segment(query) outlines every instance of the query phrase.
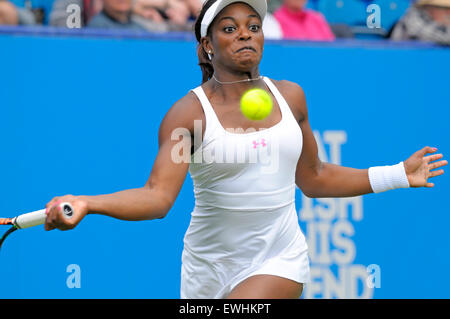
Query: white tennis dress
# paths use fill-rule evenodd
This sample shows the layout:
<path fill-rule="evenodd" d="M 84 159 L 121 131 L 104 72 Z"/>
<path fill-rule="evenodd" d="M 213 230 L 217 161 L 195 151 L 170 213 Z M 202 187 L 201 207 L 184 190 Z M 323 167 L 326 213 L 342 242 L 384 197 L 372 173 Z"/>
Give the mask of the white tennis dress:
<path fill-rule="evenodd" d="M 192 155 L 189 170 L 194 183 L 195 207 L 191 214 L 190 224 L 184 238 L 184 249 L 182 255 L 181 284 L 181 298 L 225 298 L 235 286 L 247 278 L 257 274 L 270 274 L 290 279 L 302 283 L 309 282 L 309 262 L 305 238 L 299 226 L 295 204 L 295 173 L 302 147 L 302 132 L 287 103 L 270 79 L 264 76 L 265 82 L 276 99 L 281 110 L 282 118 L 275 126 L 262 130 L 230 132 L 223 128 L 201 86 L 193 90 L 199 99 L 205 114 L 206 125 L 202 146 Z"/>

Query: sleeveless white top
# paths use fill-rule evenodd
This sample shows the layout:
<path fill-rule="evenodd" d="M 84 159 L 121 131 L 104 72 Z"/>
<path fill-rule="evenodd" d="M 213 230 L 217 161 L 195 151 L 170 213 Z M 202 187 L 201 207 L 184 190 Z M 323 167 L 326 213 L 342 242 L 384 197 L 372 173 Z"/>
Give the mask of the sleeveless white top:
<path fill-rule="evenodd" d="M 309 275 L 309 266 L 305 239 L 299 227 L 295 205 L 295 172 L 302 148 L 302 132 L 286 101 L 269 78 L 264 77 L 264 81 L 276 99 L 282 115 L 281 121 L 269 128 L 260 130 L 233 132 L 225 130 L 219 120 L 201 86 L 193 90 L 200 101 L 205 115 L 206 127 L 201 147 L 192 154 L 189 169 L 194 184 L 195 204 L 189 227 L 185 235 L 182 262 L 181 298 L 223 298 L 242 280 L 257 273 L 273 274 L 300 282 L 307 282 Z"/>

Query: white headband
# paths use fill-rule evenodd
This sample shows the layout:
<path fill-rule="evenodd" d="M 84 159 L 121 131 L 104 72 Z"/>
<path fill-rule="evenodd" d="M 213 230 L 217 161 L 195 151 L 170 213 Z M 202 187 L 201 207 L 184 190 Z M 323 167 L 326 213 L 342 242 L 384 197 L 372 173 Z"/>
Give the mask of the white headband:
<path fill-rule="evenodd" d="M 206 36 L 208 28 L 214 19 L 219 13 L 223 9 L 227 6 L 233 3 L 238 2 L 242 2 L 247 4 L 253 8 L 260 16 L 263 21 L 267 10 L 267 5 L 266 0 L 218 0 L 209 8 L 208 8 L 203 17 L 201 24 L 200 32 L 200 36 L 202 37 Z"/>

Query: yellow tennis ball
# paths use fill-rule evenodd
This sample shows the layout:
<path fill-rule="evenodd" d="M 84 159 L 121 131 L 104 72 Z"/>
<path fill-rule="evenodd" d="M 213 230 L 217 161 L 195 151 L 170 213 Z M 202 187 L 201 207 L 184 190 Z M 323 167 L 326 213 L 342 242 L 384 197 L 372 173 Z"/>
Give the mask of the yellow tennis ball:
<path fill-rule="evenodd" d="M 247 90 L 241 98 L 240 104 L 241 112 L 248 118 L 252 120 L 261 120 L 267 117 L 271 113 L 272 107 L 273 102 L 271 97 L 265 90 L 257 88 Z"/>

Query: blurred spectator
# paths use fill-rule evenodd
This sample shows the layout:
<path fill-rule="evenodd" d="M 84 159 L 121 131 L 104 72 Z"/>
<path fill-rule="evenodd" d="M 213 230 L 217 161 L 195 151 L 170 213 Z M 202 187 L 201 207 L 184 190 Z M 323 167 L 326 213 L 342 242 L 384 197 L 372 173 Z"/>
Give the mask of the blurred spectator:
<path fill-rule="evenodd" d="M 94 16 L 87 26 L 91 28 L 113 28 L 117 29 L 140 30 L 145 30 L 145 28 L 139 24 L 132 20 L 132 0 L 103 0 L 103 8 L 101 12 Z"/>
<path fill-rule="evenodd" d="M 185 0 L 185 2 L 187 6 L 190 13 L 190 19 L 194 21 L 198 16 L 200 12 L 203 5 L 204 0 Z"/>
<path fill-rule="evenodd" d="M 450 45 L 450 0 L 419 0 L 416 4 L 410 7 L 406 13 L 395 26 L 391 34 L 391 39 L 396 40 L 417 40 L 433 42 L 444 45 Z"/>
<path fill-rule="evenodd" d="M 30 9 L 17 7 L 7 0 L 0 0 L 0 25 L 31 25 L 36 24 L 36 20 L 33 14 Z"/>
<path fill-rule="evenodd" d="M 267 39 L 282 39 L 283 35 L 281 27 L 277 19 L 273 16 L 271 12 L 267 11 L 266 15 L 263 22 L 263 27 L 264 37 Z M 268 5 L 273 2 L 277 2 L 280 0 L 267 0 Z"/>
<path fill-rule="evenodd" d="M 67 25 L 67 20 L 72 13 L 71 11 L 67 12 L 69 5 L 76 5 L 80 8 L 81 18 L 80 16 L 81 23 L 80 27 L 86 26 L 92 18 L 102 10 L 102 0 L 55 0 L 53 4 L 52 10 L 50 14 L 49 24 L 53 26 L 66 27 Z"/>
<path fill-rule="evenodd" d="M 269 0 L 271 1 L 267 1 L 268 8 L 268 12 L 273 13 L 278 9 L 280 8 L 283 2 L 283 0 Z"/>
<path fill-rule="evenodd" d="M 331 41 L 335 39 L 335 36 L 325 18 L 321 13 L 313 10 L 304 8 L 307 0 L 284 0 L 282 6 L 274 12 L 274 16 L 278 21 L 281 27 L 284 39 L 290 39 L 313 40 L 326 41 Z"/>
<path fill-rule="evenodd" d="M 144 18 L 157 22 L 163 22 L 164 20 L 162 13 L 163 9 L 164 9 L 166 4 L 166 0 L 135 0 L 133 6 L 133 13 Z"/>
<path fill-rule="evenodd" d="M 0 25 L 17 25 L 19 22 L 17 10 L 13 4 L 7 1 L 0 1 Z"/>
<path fill-rule="evenodd" d="M 164 32 L 169 31 L 169 26 L 166 22 L 163 11 L 166 5 L 166 0 L 134 0 L 132 20 L 137 23 L 143 27 L 148 31 L 155 32 Z"/>
<path fill-rule="evenodd" d="M 147 30 L 154 31 L 192 31 L 195 18 L 198 11 L 202 4 L 201 0 L 135 0 L 135 4 L 133 8 L 134 15 L 133 20 L 146 27 Z"/>
<path fill-rule="evenodd" d="M 193 25 L 194 21 L 190 19 L 191 13 L 187 4 L 185 0 L 167 0 L 167 7 L 165 11 L 169 25 L 170 25 L 170 30 L 175 31 L 193 31 Z"/>

